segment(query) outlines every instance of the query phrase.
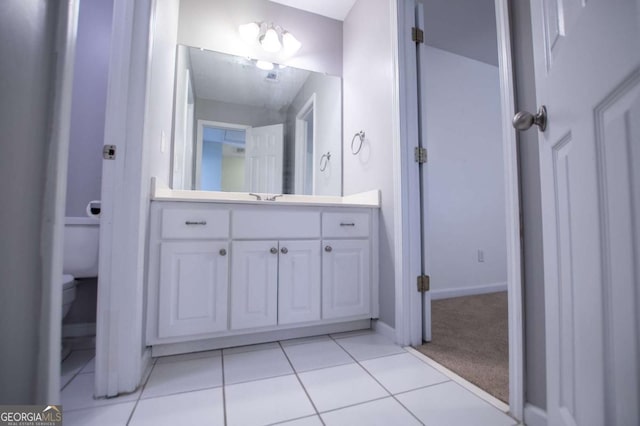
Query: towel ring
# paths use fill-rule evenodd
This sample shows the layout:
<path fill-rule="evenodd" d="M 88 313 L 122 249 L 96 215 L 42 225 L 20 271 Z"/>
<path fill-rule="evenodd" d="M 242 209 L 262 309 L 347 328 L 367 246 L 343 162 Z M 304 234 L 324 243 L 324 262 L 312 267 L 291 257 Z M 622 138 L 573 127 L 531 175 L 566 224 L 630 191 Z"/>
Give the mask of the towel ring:
<path fill-rule="evenodd" d="M 328 153 L 322 155 L 320 161 L 320 170 L 321 172 L 325 171 L 328 165 L 331 155 L 331 153 L 330 152 L 326 152 Z"/>
<path fill-rule="evenodd" d="M 353 137 L 351 143 L 351 150 L 353 155 L 356 155 L 361 151 L 365 137 L 365 132 L 361 130 L 361 131 L 356 133 Z M 354 149 L 354 143 L 356 139 L 357 136 L 360 140 L 360 142 L 357 149 Z"/>

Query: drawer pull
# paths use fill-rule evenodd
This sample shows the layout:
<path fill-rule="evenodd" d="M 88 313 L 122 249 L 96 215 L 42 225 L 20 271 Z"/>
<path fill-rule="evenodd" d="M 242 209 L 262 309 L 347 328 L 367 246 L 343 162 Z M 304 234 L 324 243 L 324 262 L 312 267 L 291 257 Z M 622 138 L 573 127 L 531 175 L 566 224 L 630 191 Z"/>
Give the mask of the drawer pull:
<path fill-rule="evenodd" d="M 207 222 L 205 221 L 187 221 L 189 220 L 185 221 L 185 225 L 201 225 L 203 226 L 207 224 Z"/>
<path fill-rule="evenodd" d="M 272 247 L 270 250 L 270 253 L 275 254 L 279 253 L 278 252 L 278 249 L 276 247 Z"/>
<path fill-rule="evenodd" d="M 281 252 L 282 254 L 286 254 L 288 253 L 288 249 L 286 247 L 282 247 L 284 248 L 281 248 Z"/>
<path fill-rule="evenodd" d="M 331 252 L 332 251 L 332 247 L 328 245 L 327 245 L 324 250 L 327 252 Z"/>
<path fill-rule="evenodd" d="M 223 248 L 219 250 L 219 254 L 222 256 L 226 256 L 227 252 L 226 249 Z"/>
<path fill-rule="evenodd" d="M 351 222 L 352 223 L 340 223 L 340 226 L 343 227 L 355 227 L 355 223 Z"/>

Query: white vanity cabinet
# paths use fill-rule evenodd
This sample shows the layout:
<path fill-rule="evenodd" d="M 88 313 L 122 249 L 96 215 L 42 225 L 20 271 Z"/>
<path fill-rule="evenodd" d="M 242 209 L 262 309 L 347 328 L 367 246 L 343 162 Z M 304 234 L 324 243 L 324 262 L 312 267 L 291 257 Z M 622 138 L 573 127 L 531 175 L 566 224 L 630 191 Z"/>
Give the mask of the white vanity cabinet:
<path fill-rule="evenodd" d="M 153 347 L 154 355 L 164 355 L 349 330 L 368 327 L 369 320 L 378 316 L 377 247 L 378 207 L 327 206 L 314 204 L 292 205 L 265 202 L 247 203 L 152 201 L 151 206 L 147 300 L 147 344 Z"/>

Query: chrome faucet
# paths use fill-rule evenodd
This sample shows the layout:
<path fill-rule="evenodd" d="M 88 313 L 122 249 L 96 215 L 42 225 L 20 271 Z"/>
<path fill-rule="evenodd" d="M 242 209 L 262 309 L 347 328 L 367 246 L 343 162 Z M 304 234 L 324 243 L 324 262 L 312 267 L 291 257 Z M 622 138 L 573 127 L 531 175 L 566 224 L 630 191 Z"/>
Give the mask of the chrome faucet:
<path fill-rule="evenodd" d="M 265 198 L 266 201 L 275 201 L 278 197 L 282 197 L 284 195 L 282 194 L 277 194 L 279 195 L 274 195 L 270 197 Z"/>
<path fill-rule="evenodd" d="M 258 194 L 253 193 L 249 193 L 249 195 L 257 197 L 256 198 L 256 200 L 261 201 L 262 199 L 262 197 Z"/>

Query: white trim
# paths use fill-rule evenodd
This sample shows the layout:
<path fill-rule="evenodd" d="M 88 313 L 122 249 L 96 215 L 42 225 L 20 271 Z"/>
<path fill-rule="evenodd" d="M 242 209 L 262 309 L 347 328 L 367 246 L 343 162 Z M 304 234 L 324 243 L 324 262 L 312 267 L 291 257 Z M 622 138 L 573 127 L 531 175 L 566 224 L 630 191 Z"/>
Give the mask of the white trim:
<path fill-rule="evenodd" d="M 448 289 L 434 290 L 430 291 L 432 300 L 439 300 L 466 296 L 477 295 L 506 291 L 508 290 L 508 286 L 507 282 L 499 282 L 501 283 L 496 283 L 467 287 L 460 287 Z"/>
<path fill-rule="evenodd" d="M 393 144 L 394 186 L 394 229 L 395 287 L 395 319 L 396 343 L 403 345 L 418 345 L 422 343 L 422 302 L 419 294 L 415 288 L 415 279 L 420 273 L 421 268 L 420 251 L 420 214 L 418 178 L 418 168 L 413 157 L 413 145 L 418 137 L 417 94 L 414 86 L 417 80 L 416 70 L 415 45 L 411 40 L 409 29 L 415 24 L 414 0 L 392 0 L 390 14 L 393 52 L 394 56 L 394 91 L 393 96 L 394 110 L 399 112 L 393 116 L 393 134 L 398 143 Z"/>
<path fill-rule="evenodd" d="M 394 328 L 383 322 L 379 320 L 373 320 L 371 326 L 372 330 L 379 334 L 380 334 L 392 340 L 395 340 L 396 332 Z"/>
<path fill-rule="evenodd" d="M 271 342 L 296 338 L 328 334 L 332 334 L 357 330 L 371 329 L 371 319 L 363 319 L 359 320 L 329 324 L 324 324 L 306 327 L 293 326 L 289 329 L 274 330 L 266 332 L 249 332 L 245 334 L 228 336 L 175 343 L 152 345 L 152 356 L 154 357 L 211 350 L 239 346 Z"/>
<path fill-rule="evenodd" d="M 62 337 L 66 338 L 69 337 L 78 337 L 95 336 L 96 332 L 96 323 L 73 323 L 71 324 L 63 324 L 62 329 Z"/>
<path fill-rule="evenodd" d="M 316 164 L 315 160 L 316 156 L 316 127 L 317 129 L 316 120 L 317 112 L 316 105 L 316 93 L 313 93 L 300 109 L 296 116 L 295 131 L 294 158 L 295 156 L 294 168 L 295 172 L 294 177 L 294 194 L 304 194 L 304 184 L 306 173 L 306 164 L 305 157 L 307 141 L 307 130 L 308 126 L 307 121 L 302 118 L 312 111 L 313 115 L 313 137 L 312 168 L 312 195 L 316 193 Z"/>
<path fill-rule="evenodd" d="M 75 53 L 79 2 L 75 0 L 66 0 L 59 3 L 55 53 L 52 57 L 58 59 L 54 65 L 57 77 L 54 83 L 54 93 L 52 105 L 51 136 L 47 165 L 42 218 L 41 244 L 42 270 L 40 318 L 40 336 L 38 345 L 36 393 L 33 400 L 57 405 L 60 401 L 60 357 L 62 310 L 62 292 L 59 284 L 63 273 L 63 236 L 65 215 L 70 125 Z"/>
<path fill-rule="evenodd" d="M 547 426 L 548 423 L 546 411 L 536 406 L 527 403 L 524 407 L 524 421 L 526 425 L 531 426 Z"/>
<path fill-rule="evenodd" d="M 398 31 L 394 34 L 402 40 L 398 45 L 397 58 L 400 69 L 399 75 L 400 117 L 400 169 L 396 163 L 396 183 L 394 187 L 397 191 L 395 203 L 397 215 L 396 221 L 396 322 L 397 342 L 403 345 L 421 344 L 421 339 L 416 336 L 416 327 L 421 324 L 421 312 L 416 312 L 416 304 L 420 305 L 413 278 L 420 272 L 420 245 L 415 240 L 419 235 L 419 185 L 416 166 L 413 162 L 413 144 L 417 139 L 416 63 L 413 51 L 415 44 L 411 41 L 409 29 L 413 26 L 413 0 L 398 0 Z M 511 414 L 518 419 L 522 419 L 524 401 L 523 358 L 523 329 L 520 222 L 518 169 L 515 132 L 511 127 L 511 118 L 515 110 L 514 88 L 509 19 L 508 0 L 495 0 L 498 45 L 503 138 L 507 240 L 507 277 L 509 297 L 509 389 Z"/>
<path fill-rule="evenodd" d="M 421 360 L 463 387 L 501 411 L 508 414 L 509 412 L 509 406 L 492 395 L 452 371 L 411 347 L 404 348 L 411 354 Z"/>
<path fill-rule="evenodd" d="M 499 65 L 504 166 L 505 190 L 505 213 L 507 236 L 507 267 L 508 301 L 509 363 L 509 402 L 511 414 L 520 421 L 523 417 L 524 403 L 524 346 L 523 337 L 524 333 L 523 316 L 522 260 L 521 254 L 519 172 L 518 165 L 516 130 L 512 127 L 511 120 L 516 110 L 515 101 L 515 87 L 512 57 L 509 0 L 495 0 Z"/>
<path fill-rule="evenodd" d="M 248 125 L 237 124 L 199 119 L 197 121 L 197 137 L 195 145 L 195 161 L 194 168 L 195 172 L 194 174 L 195 178 L 194 187 L 195 190 L 201 190 L 201 172 L 202 154 L 204 131 L 204 127 L 216 127 L 241 130 L 246 130 L 252 127 Z"/>
<path fill-rule="evenodd" d="M 105 144 L 117 145 L 116 160 L 103 161 L 102 190 L 102 207 L 100 225 L 100 257 L 96 330 L 95 397 L 113 396 L 134 391 L 139 385 L 142 375 L 142 330 L 143 284 L 148 207 L 149 201 L 148 166 L 144 156 L 151 137 L 145 131 L 149 123 L 145 120 L 152 46 L 151 37 L 155 23 L 156 0 L 141 0 L 134 2 L 126 0 L 114 0 L 113 18 L 105 119 Z"/>

